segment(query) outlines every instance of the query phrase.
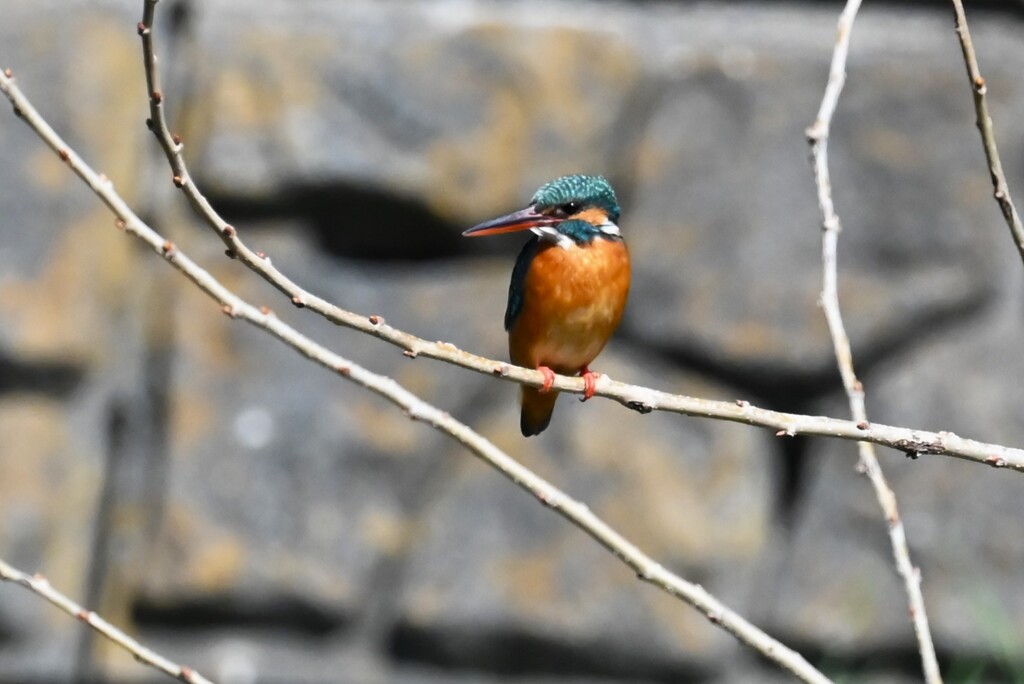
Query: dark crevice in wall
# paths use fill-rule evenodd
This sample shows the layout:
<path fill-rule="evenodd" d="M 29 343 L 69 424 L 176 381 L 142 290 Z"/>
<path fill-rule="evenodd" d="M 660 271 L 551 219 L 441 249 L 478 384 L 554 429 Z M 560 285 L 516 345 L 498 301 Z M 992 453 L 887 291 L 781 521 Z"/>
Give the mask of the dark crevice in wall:
<path fill-rule="evenodd" d="M 807 486 L 806 469 L 809 451 L 809 439 L 798 436 L 790 438 L 780 439 L 776 444 L 776 493 L 774 509 L 775 518 L 785 530 L 792 531 L 799 517 L 801 505 L 805 500 Z"/>
<path fill-rule="evenodd" d="M 254 197 L 208 194 L 211 203 L 230 222 L 251 230 L 268 221 L 297 221 L 309 228 L 324 251 L 337 257 L 375 261 L 420 261 L 461 255 L 467 253 L 467 242 L 460 234 L 463 228 L 445 221 L 421 201 L 373 187 L 331 183 L 319 185 L 290 186 L 271 196 Z"/>
<path fill-rule="evenodd" d="M 243 632 L 258 630 L 274 630 L 312 637 L 326 637 L 351 624 L 352 616 L 328 608 L 321 604 L 285 594 L 270 594 L 257 597 L 250 594 L 237 595 L 217 594 L 181 596 L 161 601 L 140 596 L 132 605 L 131 616 L 134 623 L 142 630 L 188 630 L 194 633 L 204 630 L 227 630 Z"/>
<path fill-rule="evenodd" d="M 83 379 L 85 372 L 83 368 L 71 363 L 56 361 L 28 361 L 5 356 L 0 351 L 0 394 L 11 392 L 21 392 L 36 393 L 59 399 L 65 398 L 75 390 Z"/>
<path fill-rule="evenodd" d="M 106 453 L 102 482 L 93 516 L 93 528 L 85 580 L 84 605 L 103 611 L 123 608 L 125 595 L 134 592 L 145 570 L 143 560 L 152 557 L 163 515 L 167 484 L 168 427 L 170 419 L 169 397 L 175 333 L 166 312 L 173 309 L 175 291 L 171 288 L 153 287 L 147 294 L 144 309 L 146 324 L 143 353 L 139 363 L 139 386 L 128 394 L 114 393 L 106 408 Z M 82 684 L 93 680 L 102 673 L 101 660 L 97 658 L 96 637 L 92 630 L 82 629 L 75 656 L 74 681 Z M 131 327 L 122 332 L 127 336 L 138 335 L 137 328 Z M 125 354 L 126 358 L 136 359 L 135 354 Z"/>
<path fill-rule="evenodd" d="M 166 9 L 166 23 L 169 31 L 172 36 L 192 35 L 192 21 L 194 14 L 193 0 L 176 0 L 169 3 Z"/>
<path fill-rule="evenodd" d="M 126 451 L 128 424 L 128 412 L 124 401 L 113 400 L 107 410 L 107 449 L 102 482 L 95 513 L 85 581 L 85 598 L 83 606 L 101 606 L 110 567 L 110 550 L 113 539 L 112 528 L 114 514 L 120 493 L 119 486 L 122 479 L 123 461 Z M 89 681 L 95 677 L 94 645 L 97 637 L 94 630 L 81 626 L 75 657 L 75 681 L 79 684 Z"/>
<path fill-rule="evenodd" d="M 711 681 L 715 673 L 694 663 L 665 662 L 618 644 L 571 643 L 506 627 L 480 628 L 467 627 L 439 629 L 401 623 L 394 628 L 388 649 L 395 661 L 432 666 L 443 670 L 474 671 L 503 676 L 533 677 L 550 676 L 568 676 L 641 682 L 690 683 L 697 684 Z"/>
<path fill-rule="evenodd" d="M 140 475 L 137 481 L 136 501 L 144 516 L 140 528 L 142 558 L 152 558 L 160 539 L 160 531 L 163 526 L 169 482 L 172 409 L 171 395 L 174 390 L 174 376 L 175 346 L 178 342 L 178 332 L 173 321 L 164 313 L 174 309 L 177 291 L 172 288 L 155 287 L 148 293 L 147 298 L 141 385 L 132 419 L 137 441 L 133 450 Z"/>

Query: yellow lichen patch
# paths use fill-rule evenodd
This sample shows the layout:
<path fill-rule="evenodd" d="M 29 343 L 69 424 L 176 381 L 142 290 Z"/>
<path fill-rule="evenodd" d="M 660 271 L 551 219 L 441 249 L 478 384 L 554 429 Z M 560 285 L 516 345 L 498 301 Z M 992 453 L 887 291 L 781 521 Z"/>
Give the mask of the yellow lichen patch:
<path fill-rule="evenodd" d="M 16 542 L 23 544 L 29 539 L 39 558 L 39 566 L 54 583 L 72 590 L 83 580 L 80 569 L 88 564 L 90 517 L 84 513 L 94 510 L 102 476 L 99 455 L 88 450 L 88 440 L 72 441 L 68 439 L 66 410 L 55 402 L 35 396 L 9 394 L 0 399 L 0 486 L 0 494 L 5 520 L 0 527 L 0 548 L 9 548 Z"/>
<path fill-rule="evenodd" d="M 862 567 L 844 568 L 845 572 L 837 572 L 822 582 L 811 596 L 813 600 L 807 601 L 795 615 L 796 620 L 803 630 L 820 634 L 823 638 L 834 639 L 850 634 L 865 634 L 878 627 L 880 618 L 878 611 L 877 587 L 873 583 L 872 578 L 886 574 L 885 570 L 869 567 L 877 562 L 872 558 Z M 829 615 L 828 619 L 823 619 L 823 615 Z"/>
<path fill-rule="evenodd" d="M 232 122 L 232 127 L 238 131 L 270 129 L 279 124 L 285 110 L 285 103 L 281 92 L 274 83 L 255 77 L 253 73 L 240 67 L 225 69 L 217 73 L 217 82 L 215 88 L 220 115 Z"/>
<path fill-rule="evenodd" d="M 130 203 L 138 192 L 138 182 L 145 176 L 138 173 L 138 167 L 145 157 L 140 152 L 149 135 L 142 123 L 149 115 L 137 35 L 125 31 L 122 23 L 102 16 L 84 15 L 76 34 L 82 42 L 79 50 L 70 53 L 77 60 L 79 55 L 87 55 L 91 72 L 105 77 L 72 80 L 68 106 L 75 111 L 74 126 L 79 137 L 88 142 L 88 163 L 115 181 L 119 193 Z"/>
<path fill-rule="evenodd" d="M 289 549 L 279 549 L 272 553 L 260 569 L 268 571 L 266 576 L 261 576 L 260 581 L 268 582 L 278 586 L 292 588 L 299 586 L 304 587 L 304 593 L 314 596 L 328 608 L 332 604 L 340 605 L 352 601 L 357 595 L 358 588 L 353 585 L 352 579 L 330 563 L 310 563 L 308 557 L 300 553 L 296 553 Z"/>
<path fill-rule="evenodd" d="M 530 71 L 530 92 L 524 100 L 539 124 L 552 127 L 570 138 L 591 139 L 602 132 L 609 109 L 591 106 L 609 95 L 621 95 L 634 83 L 639 67 L 636 54 L 611 34 L 596 36 L 593 31 L 562 27 L 513 31 L 496 27 L 482 27 L 479 33 L 488 34 L 488 41 L 509 60 Z"/>
<path fill-rule="evenodd" d="M 173 436 L 173 446 L 175 453 L 184 456 L 197 454 L 196 447 L 206 439 L 214 428 L 219 427 L 217 418 L 220 414 L 218 408 L 210 399 L 210 395 L 201 388 L 196 388 L 183 383 L 170 395 L 171 407 L 170 411 L 171 423 L 169 434 Z"/>
<path fill-rule="evenodd" d="M 554 606 L 563 601 L 558 587 L 557 572 L 557 555 L 548 550 L 504 556 L 492 568 L 495 584 L 501 588 L 509 603 L 518 609 L 541 618 L 550 615 L 556 616 L 563 613 Z"/>
<path fill-rule="evenodd" d="M 727 338 L 726 352 L 733 355 L 742 356 L 763 354 L 767 351 L 780 351 L 784 349 L 787 341 L 779 329 L 768 322 L 754 319 L 749 319 L 733 325 Z"/>
<path fill-rule="evenodd" d="M 284 32 L 250 30 L 237 45 L 231 61 L 218 71 L 216 79 L 196 102 L 198 110 L 216 109 L 218 121 L 230 121 L 234 131 L 274 131 L 280 128 L 284 119 L 291 111 L 315 106 L 323 91 L 315 66 L 318 55 L 329 54 L 330 48 L 322 39 L 310 38 L 299 50 L 295 49 L 295 35 Z"/>
<path fill-rule="evenodd" d="M 338 407 L 346 422 L 354 422 L 363 441 L 375 449 L 389 454 L 400 455 L 414 453 L 414 449 L 423 433 L 418 433 L 423 427 L 383 405 L 380 399 L 373 397 L 344 404 Z"/>
<path fill-rule="evenodd" d="M 18 355 L 30 358 L 76 358 L 82 360 L 98 360 L 107 347 L 107 336 L 113 332 L 102 324 L 104 311 L 121 306 L 126 293 L 121 285 L 131 277 L 129 241 L 110 227 L 112 220 L 102 207 L 88 210 L 86 218 L 76 222 L 63 231 L 39 277 L 33 280 L 8 282 L 0 285 L 0 318 L 6 321 L 8 334 Z"/>
<path fill-rule="evenodd" d="M 191 580 L 191 588 L 210 592 L 226 592 L 234 588 L 246 566 L 247 552 L 244 546 L 239 540 L 232 537 L 222 537 L 198 547 L 196 554 L 190 559 L 187 575 Z"/>
<path fill-rule="evenodd" d="M 79 183 L 77 178 L 51 149 L 40 145 L 30 155 L 26 162 L 28 177 L 37 185 L 47 191 L 54 191 L 61 190 L 74 183 Z"/>
<path fill-rule="evenodd" d="M 896 130 L 884 128 L 870 128 L 859 137 L 860 141 L 858 147 L 864 151 L 873 160 L 893 169 L 908 170 L 923 168 L 926 163 L 926 152 L 909 134 Z"/>
<path fill-rule="evenodd" d="M 645 441 L 643 456 L 624 464 L 618 460 L 602 465 L 611 472 L 618 471 L 615 477 L 619 484 L 608 495 L 594 504 L 595 510 L 639 546 L 655 556 L 663 558 L 667 552 L 675 556 L 698 557 L 712 541 L 707 538 L 712 520 L 708 519 L 704 503 L 707 493 L 700 479 L 690 477 L 679 468 L 677 449 L 650 438 Z M 601 450 L 591 449 L 588 460 L 604 455 L 628 453 L 633 447 L 630 439 L 621 437 L 621 429 L 616 431 L 614 421 L 591 421 L 585 442 L 605 445 Z M 611 448 L 615 443 L 621 443 L 621 449 Z"/>
<path fill-rule="evenodd" d="M 502 593 L 505 603 L 521 617 L 549 627 L 567 630 L 586 628 L 591 617 L 602 612 L 598 606 L 614 597 L 628 582 L 629 573 L 620 566 L 597 561 L 602 554 L 588 540 L 567 528 L 556 528 L 548 542 L 543 547 L 504 555 L 492 563 L 489 574 L 495 587 Z"/>
<path fill-rule="evenodd" d="M 510 88 L 498 88 L 491 95 L 486 115 L 475 129 L 467 130 L 457 138 L 438 138 L 425 153 L 435 177 L 444 181 L 430 188 L 429 206 L 441 216 L 460 216 L 483 207 L 497 207 L 506 206 L 521 200 L 519 179 L 528 162 L 528 148 L 529 130 L 522 102 Z"/>
<path fill-rule="evenodd" d="M 433 587 L 418 588 L 410 592 L 406 604 L 408 618 L 413 622 L 419 624 L 431 624 L 436 622 L 446 607 L 448 602 L 439 590 Z"/>
<path fill-rule="evenodd" d="M 66 77 L 57 84 L 63 97 L 62 110 L 74 114 L 66 117 L 69 130 L 58 130 L 62 135 L 81 142 L 79 151 L 92 166 L 118 182 L 122 195 L 131 200 L 137 178 L 137 165 L 140 160 L 140 142 L 149 134 L 141 124 L 146 117 L 147 106 L 138 39 L 134 32 L 125 31 L 121 18 L 99 12 L 77 12 L 73 36 L 54 35 L 54 22 L 42 21 L 29 26 L 23 35 L 26 58 L 42 63 L 52 63 L 61 56 L 69 60 L 59 65 L 59 74 L 82 74 L 83 56 L 87 56 L 89 77 Z M 34 179 L 45 187 L 59 187 L 50 184 L 58 178 L 47 169 L 35 168 Z M 72 49 L 54 50 L 54 40 L 70 41 Z M 42 113 L 53 121 L 54 111 Z"/>
<path fill-rule="evenodd" d="M 687 651 L 693 653 L 705 653 L 716 639 L 721 640 L 728 639 L 720 631 L 709 629 L 707 619 L 695 611 L 689 610 L 680 610 L 680 605 L 677 601 L 667 600 L 664 594 L 654 591 L 636 591 L 637 599 L 643 603 L 653 616 L 656 616 L 656 623 L 659 632 L 667 632 L 668 640 L 680 644 L 684 644 Z"/>
<path fill-rule="evenodd" d="M 766 503 L 757 496 L 758 488 L 754 486 L 744 506 L 735 506 L 738 491 L 751 487 L 749 470 L 745 455 L 751 452 L 749 433 L 739 429 L 694 429 L 684 442 L 673 441 L 672 434 L 648 430 L 641 452 L 637 452 L 636 431 L 630 423 L 652 419 L 611 414 L 615 408 L 608 407 L 610 420 L 598 415 L 585 417 L 585 430 L 576 430 L 568 452 L 580 455 L 588 471 L 599 472 L 608 483 L 606 493 L 590 502 L 596 512 L 648 553 L 659 559 L 725 557 L 748 559 L 756 557 L 766 533 Z M 635 458 L 623 459 L 621 454 L 636 454 Z M 679 387 L 672 390 L 695 389 L 691 387 Z"/>
<path fill-rule="evenodd" d="M 417 364 L 400 365 L 393 374 L 394 379 L 416 395 L 427 398 L 435 396 L 439 390 L 436 369 L 427 364 Z M 430 314 L 417 307 L 425 319 L 429 320 Z"/>
<path fill-rule="evenodd" d="M 145 592 L 156 597 L 173 594 L 189 583 L 187 579 L 182 577 L 183 568 L 199 540 L 212 529 L 196 512 L 177 499 L 170 499 L 166 508 L 157 543 L 152 544 L 153 554 L 145 559 L 144 566 L 141 570 Z"/>
<path fill-rule="evenodd" d="M 360 532 L 362 537 L 379 552 L 389 555 L 397 554 L 405 548 L 410 539 L 410 526 L 404 519 L 378 512 L 370 512 L 360 522 Z"/>
<path fill-rule="evenodd" d="M 523 176 L 552 177 L 595 167 L 603 161 L 604 148 L 586 143 L 610 134 L 616 114 L 636 82 L 642 64 L 637 54 L 614 35 L 563 27 L 522 29 L 494 23 L 476 25 L 458 37 L 489 55 L 486 61 L 501 64 L 503 68 L 485 75 L 470 71 L 458 77 L 486 91 L 487 107 L 483 116 L 454 135 L 437 140 L 428 157 L 437 180 L 431 189 L 431 206 L 445 216 L 468 216 L 470 212 L 498 211 L 521 201 Z M 447 55 L 421 50 L 414 57 L 422 63 L 439 62 Z M 555 156 L 550 153 L 556 149 L 564 153 Z"/>
<path fill-rule="evenodd" d="M 958 204 L 969 206 L 976 206 L 980 204 L 985 204 L 992 201 L 992 186 L 988 178 L 977 175 L 965 175 L 958 178 L 954 191 L 955 199 Z"/>
<path fill-rule="evenodd" d="M 296 34 L 286 29 L 279 31 L 265 29 L 247 31 L 238 45 L 239 52 L 255 62 L 256 69 L 251 71 L 259 74 L 261 79 L 274 87 L 278 98 L 290 108 L 302 108 L 316 104 L 325 88 L 316 67 L 319 61 L 333 58 L 338 49 L 331 36 L 320 34 L 306 34 L 302 36 L 301 50 L 297 50 L 295 44 Z"/>
<path fill-rule="evenodd" d="M 244 360 L 239 353 L 245 346 L 238 344 L 239 336 L 245 334 L 244 329 L 223 313 L 222 307 L 194 288 L 185 286 L 177 273 L 168 272 L 178 281 L 167 283 L 169 287 L 177 286 L 185 287 L 180 308 L 176 313 L 179 318 L 175 331 L 177 347 L 189 361 L 205 371 L 211 377 L 226 376 L 246 370 Z M 221 259 L 212 263 L 208 271 L 230 290 L 248 299 L 254 282 L 249 274 L 228 261 Z"/>
<path fill-rule="evenodd" d="M 0 449 L 0 460 L 3 464 L 3 476 L 0 480 L 0 498 L 8 505 L 17 502 L 28 510 L 38 512 L 46 511 L 66 483 L 67 472 L 61 467 L 63 452 L 67 445 L 65 432 L 66 416 L 58 404 L 41 398 L 11 394 L 0 400 L 0 435 L 4 436 Z M 11 530 L 5 526 L 0 526 L 0 539 Z M 66 464 L 70 467 L 74 462 L 69 458 Z"/>

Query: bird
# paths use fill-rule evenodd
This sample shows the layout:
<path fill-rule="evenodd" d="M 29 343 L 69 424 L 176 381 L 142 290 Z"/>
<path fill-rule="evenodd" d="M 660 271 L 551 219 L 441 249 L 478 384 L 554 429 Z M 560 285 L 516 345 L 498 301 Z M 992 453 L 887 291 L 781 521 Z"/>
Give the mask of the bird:
<path fill-rule="evenodd" d="M 551 389 L 556 374 L 581 375 L 585 384 L 584 401 L 593 396 L 599 375 L 589 368 L 621 322 L 630 287 L 631 268 L 629 253 L 618 226 L 621 211 L 612 185 L 602 176 L 577 174 L 556 178 L 539 188 L 526 208 L 476 225 L 463 233 L 467 238 L 530 230 L 533 234 L 519 254 L 512 272 L 504 321 L 508 337 L 510 359 L 514 364 L 539 370 L 545 376 L 541 388 L 522 386 L 520 428 L 525 438 L 539 434 L 548 428 L 559 392 Z"/>

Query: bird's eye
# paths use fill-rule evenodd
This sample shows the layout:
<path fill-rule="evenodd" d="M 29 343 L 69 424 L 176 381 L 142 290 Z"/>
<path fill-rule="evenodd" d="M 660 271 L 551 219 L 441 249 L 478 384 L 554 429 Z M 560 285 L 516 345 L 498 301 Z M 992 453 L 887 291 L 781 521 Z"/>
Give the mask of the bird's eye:
<path fill-rule="evenodd" d="M 558 208 L 560 212 L 566 216 L 570 216 L 575 214 L 579 211 L 581 206 L 578 201 L 570 201 L 559 206 Z"/>

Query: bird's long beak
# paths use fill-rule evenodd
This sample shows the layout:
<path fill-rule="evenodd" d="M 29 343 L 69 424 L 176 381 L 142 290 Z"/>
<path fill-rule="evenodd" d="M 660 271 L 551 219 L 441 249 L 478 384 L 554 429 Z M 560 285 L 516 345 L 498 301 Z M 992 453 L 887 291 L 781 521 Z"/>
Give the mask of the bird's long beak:
<path fill-rule="evenodd" d="M 462 236 L 473 237 L 492 235 L 525 230 L 536 227 L 556 225 L 564 219 L 539 213 L 533 205 L 525 209 L 479 224 L 463 232 Z"/>

